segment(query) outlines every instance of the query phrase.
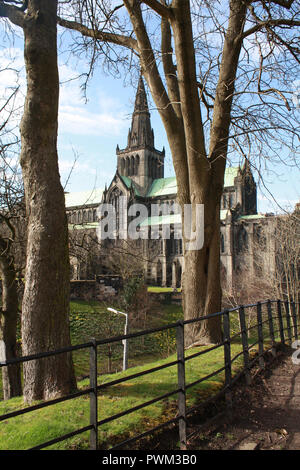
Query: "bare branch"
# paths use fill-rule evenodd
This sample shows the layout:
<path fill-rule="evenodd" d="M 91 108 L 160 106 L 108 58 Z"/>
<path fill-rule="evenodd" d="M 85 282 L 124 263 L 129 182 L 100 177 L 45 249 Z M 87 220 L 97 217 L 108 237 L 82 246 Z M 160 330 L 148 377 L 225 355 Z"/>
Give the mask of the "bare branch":
<path fill-rule="evenodd" d="M 12 23 L 23 28 L 24 24 L 24 12 L 23 8 L 26 3 L 26 7 L 25 10 L 27 7 L 27 2 L 24 2 L 23 6 L 21 8 L 11 5 L 8 4 L 2 0 L 0 2 L 0 17 L 4 18 L 8 18 Z"/>
<path fill-rule="evenodd" d="M 80 32 L 84 36 L 92 38 L 97 40 L 110 42 L 117 45 L 124 46 L 137 52 L 138 50 L 137 42 L 134 38 L 123 35 L 115 34 L 101 31 L 94 29 L 89 28 L 75 21 L 71 21 L 67 20 L 57 17 L 57 23 L 61 26 L 71 30 L 74 30 Z"/>
<path fill-rule="evenodd" d="M 243 39 L 251 35 L 256 32 L 268 27 L 277 27 L 290 26 L 288 27 L 295 26 L 300 26 L 300 21 L 291 19 L 280 18 L 282 19 L 272 19 L 265 21 L 260 21 L 258 24 L 247 30 L 241 35 Z"/>
<path fill-rule="evenodd" d="M 156 0 L 143 0 L 143 3 L 147 5 L 154 11 L 160 15 L 162 17 L 168 19 L 170 19 L 172 15 L 172 11 L 168 6 L 164 5 Z"/>

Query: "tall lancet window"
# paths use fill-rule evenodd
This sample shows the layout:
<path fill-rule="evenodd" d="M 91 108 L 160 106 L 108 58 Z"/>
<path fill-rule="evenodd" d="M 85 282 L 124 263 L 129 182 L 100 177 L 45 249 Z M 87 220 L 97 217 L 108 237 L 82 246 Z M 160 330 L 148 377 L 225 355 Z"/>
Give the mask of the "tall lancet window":
<path fill-rule="evenodd" d="M 131 156 L 130 161 L 130 171 L 129 176 L 134 176 L 135 172 L 135 165 L 134 156 Z"/>
<path fill-rule="evenodd" d="M 130 170 L 130 161 L 129 157 L 126 158 L 125 167 L 125 176 L 129 176 Z"/>
<path fill-rule="evenodd" d="M 124 175 L 125 169 L 125 162 L 123 158 L 122 157 L 120 164 L 120 170 L 122 175 Z"/>
<path fill-rule="evenodd" d="M 135 173 L 134 173 L 137 177 L 139 173 L 139 169 L 140 159 L 139 155 L 136 155 L 135 160 Z"/>
<path fill-rule="evenodd" d="M 112 191 L 109 198 L 109 203 L 112 204 L 115 210 L 116 222 L 116 231 L 118 235 L 119 229 L 120 213 L 119 200 L 120 196 L 124 195 L 123 194 L 121 190 L 117 187 L 115 187 Z"/>

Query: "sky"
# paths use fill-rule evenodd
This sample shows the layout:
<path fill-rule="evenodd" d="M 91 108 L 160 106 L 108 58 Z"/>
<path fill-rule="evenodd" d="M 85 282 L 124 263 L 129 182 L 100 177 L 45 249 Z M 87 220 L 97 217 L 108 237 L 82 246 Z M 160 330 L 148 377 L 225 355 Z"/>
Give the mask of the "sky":
<path fill-rule="evenodd" d="M 66 192 L 73 192 L 91 190 L 95 187 L 104 188 L 105 184 L 109 185 L 115 173 L 117 161 L 116 152 L 117 144 L 121 149 L 126 147 L 128 130 L 130 126 L 136 92 L 136 88 L 130 86 L 124 87 L 123 78 L 117 79 L 106 75 L 98 69 L 89 84 L 86 100 L 80 87 L 80 79 L 76 79 L 78 75 L 86 70 L 84 62 L 66 61 L 66 57 L 63 53 L 59 56 L 60 92 L 58 149 L 61 180 Z M 271 173 L 263 172 L 264 184 L 258 186 L 258 212 L 280 212 L 284 209 L 292 209 L 300 199 L 300 169 L 277 165 Z M 0 73 L 0 98 L 8 94 L 8 88 L 14 86 L 17 79 L 20 86 L 20 91 L 17 98 L 19 112 L 16 118 L 16 126 L 22 114 L 22 108 L 26 91 L 26 84 L 23 59 L 22 38 L 16 39 L 14 45 L 7 41 L 1 33 L 0 24 L 0 71 L 6 66 L 20 70 L 18 77 L 12 69 Z M 165 133 L 157 111 L 150 105 L 151 121 L 154 132 L 156 148 L 160 150 L 165 146 L 166 152 L 165 177 L 174 175 L 172 160 Z"/>

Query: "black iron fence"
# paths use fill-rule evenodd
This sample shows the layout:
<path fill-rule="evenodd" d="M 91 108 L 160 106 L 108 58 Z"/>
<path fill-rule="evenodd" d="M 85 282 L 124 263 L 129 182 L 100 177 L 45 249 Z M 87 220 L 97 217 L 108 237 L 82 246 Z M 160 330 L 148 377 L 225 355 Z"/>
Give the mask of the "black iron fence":
<path fill-rule="evenodd" d="M 35 450 L 46 448 L 60 442 L 89 431 L 90 435 L 90 449 L 95 450 L 101 447 L 98 441 L 98 429 L 105 424 L 115 420 L 173 396 L 177 395 L 177 411 L 175 416 L 159 425 L 145 431 L 110 448 L 111 450 L 131 445 L 136 441 L 163 429 L 177 423 L 181 450 L 187 449 L 187 429 L 188 417 L 219 398 L 225 397 L 227 412 L 232 406 L 232 386 L 244 375 L 248 385 L 251 381 L 251 367 L 257 362 L 262 369 L 265 365 L 264 358 L 266 352 L 271 351 L 275 356 L 277 343 L 292 344 L 293 339 L 298 340 L 298 330 L 300 323 L 300 305 L 293 302 L 277 300 L 269 300 L 248 305 L 239 306 L 206 316 L 191 320 L 181 321 L 161 327 L 110 338 L 103 340 L 92 340 L 86 343 L 62 349 L 0 362 L 0 367 L 8 367 L 16 364 L 85 349 L 89 349 L 90 361 L 89 387 L 66 396 L 54 399 L 13 411 L 0 416 L 0 421 L 2 421 L 89 394 L 90 407 L 90 421 L 88 425 L 38 445 L 29 450 Z M 165 364 L 98 385 L 97 346 L 118 342 L 176 328 L 176 339 L 177 359 Z M 177 388 L 153 399 L 126 410 L 102 419 L 98 407 L 98 394 L 105 388 L 125 382 L 177 365 Z M 186 325 L 206 320 L 215 317 L 221 317 L 223 328 L 223 340 L 218 344 L 200 350 L 187 356 L 185 348 L 184 335 Z M 224 348 L 224 361 L 222 367 L 195 381 L 187 384 L 186 377 L 185 364 L 195 358 L 219 348 Z M 223 387 L 216 393 L 198 405 L 188 408 L 186 397 L 187 390 L 221 373 L 225 376 Z M 232 358 L 232 344 L 237 341 L 241 343 L 241 350 Z M 234 374 L 232 365 L 238 358 L 242 358 L 242 364 Z M 249 335 L 255 331 L 254 341 L 249 342 Z M 252 322 L 248 321 L 247 311 L 251 311 Z M 253 356 L 250 351 L 255 349 L 257 353 Z M 235 328 L 232 328 L 233 316 L 235 320 Z M 253 315 L 256 321 L 253 324 Z"/>

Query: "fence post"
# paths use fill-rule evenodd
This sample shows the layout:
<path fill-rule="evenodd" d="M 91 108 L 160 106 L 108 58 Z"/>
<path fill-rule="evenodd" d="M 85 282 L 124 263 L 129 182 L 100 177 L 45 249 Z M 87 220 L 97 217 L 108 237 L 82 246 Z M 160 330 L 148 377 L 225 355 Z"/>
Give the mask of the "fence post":
<path fill-rule="evenodd" d="M 287 323 L 287 327 L 289 343 L 290 345 L 292 342 L 292 338 L 291 325 L 290 318 L 289 305 L 288 301 L 286 301 L 284 302 L 285 306 L 286 318 Z"/>
<path fill-rule="evenodd" d="M 292 303 L 291 301 L 292 315 L 294 330 L 294 336 L 297 341 L 298 339 L 298 335 L 297 320 L 295 304 L 294 300 Z"/>
<path fill-rule="evenodd" d="M 179 432 L 180 446 L 180 450 L 186 450 L 187 446 L 187 441 L 186 418 L 186 402 L 185 379 L 185 366 L 184 343 L 184 322 L 179 322 L 176 331 L 177 352 L 178 370 L 178 387 L 179 391 L 178 396 L 178 410 L 180 419 L 179 420 Z"/>
<path fill-rule="evenodd" d="M 90 423 L 93 427 L 90 432 L 90 450 L 97 450 L 98 446 L 98 430 L 97 426 L 98 416 L 97 390 L 97 346 L 96 339 L 92 337 L 92 344 L 90 348 L 90 386 L 93 390 L 90 393 Z"/>
<path fill-rule="evenodd" d="M 264 369 L 265 365 L 264 357 L 263 356 L 264 352 L 263 337 L 262 318 L 261 304 L 259 301 L 257 304 L 257 319 L 258 335 L 259 355 L 259 364 L 260 368 Z"/>
<path fill-rule="evenodd" d="M 277 301 L 277 309 L 279 324 L 280 336 L 281 340 L 281 344 L 285 345 L 285 340 L 284 331 L 282 315 L 281 305 L 281 301 L 279 298 Z"/>
<path fill-rule="evenodd" d="M 224 355 L 225 377 L 225 389 L 226 387 L 225 397 L 227 408 L 230 416 L 232 412 L 232 396 L 231 385 L 232 381 L 231 360 L 231 354 L 230 331 L 230 319 L 228 310 L 224 310 L 223 317 L 223 321 L 224 343 Z"/>
<path fill-rule="evenodd" d="M 240 306 L 239 310 L 239 314 L 241 330 L 241 335 L 243 350 L 244 364 L 246 381 L 247 385 L 251 385 L 251 380 L 249 354 L 248 338 L 246 325 L 245 316 L 245 311 L 243 306 Z"/>
<path fill-rule="evenodd" d="M 267 303 L 268 321 L 269 323 L 270 337 L 272 345 L 272 354 L 275 358 L 276 356 L 275 337 L 274 334 L 273 318 L 272 311 L 272 307 L 270 299 L 269 299 Z"/>

